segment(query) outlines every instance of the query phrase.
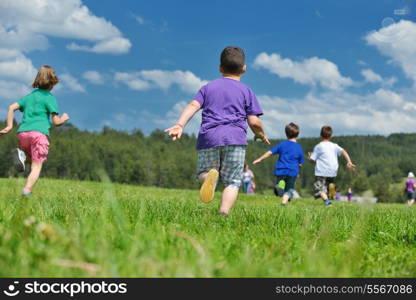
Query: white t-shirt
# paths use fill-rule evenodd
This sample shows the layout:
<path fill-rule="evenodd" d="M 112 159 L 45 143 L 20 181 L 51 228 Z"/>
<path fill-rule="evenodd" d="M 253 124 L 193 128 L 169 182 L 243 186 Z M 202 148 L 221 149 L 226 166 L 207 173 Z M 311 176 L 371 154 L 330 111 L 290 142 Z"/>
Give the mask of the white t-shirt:
<path fill-rule="evenodd" d="M 248 171 L 244 171 L 243 174 L 242 179 L 244 183 L 246 183 L 251 182 L 251 181 L 254 176 L 253 172 L 250 170 L 246 170 Z"/>
<path fill-rule="evenodd" d="M 340 156 L 343 150 L 340 146 L 332 142 L 328 141 L 323 141 L 316 145 L 310 158 L 316 162 L 315 171 L 315 176 L 328 177 L 336 177 L 338 168 L 339 167 L 338 162 L 338 156 Z"/>

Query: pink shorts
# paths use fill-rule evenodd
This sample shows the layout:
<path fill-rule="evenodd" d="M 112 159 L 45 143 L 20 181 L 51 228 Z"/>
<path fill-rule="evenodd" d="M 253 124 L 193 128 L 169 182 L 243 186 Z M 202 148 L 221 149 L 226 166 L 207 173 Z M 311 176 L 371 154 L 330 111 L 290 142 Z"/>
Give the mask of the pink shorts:
<path fill-rule="evenodd" d="M 36 131 L 30 131 L 26 132 L 21 132 L 18 134 L 19 148 L 25 152 L 27 156 L 31 157 L 32 162 L 38 162 L 42 163 L 46 161 L 49 149 L 49 144 L 48 137 L 44 134 L 40 132 Z"/>

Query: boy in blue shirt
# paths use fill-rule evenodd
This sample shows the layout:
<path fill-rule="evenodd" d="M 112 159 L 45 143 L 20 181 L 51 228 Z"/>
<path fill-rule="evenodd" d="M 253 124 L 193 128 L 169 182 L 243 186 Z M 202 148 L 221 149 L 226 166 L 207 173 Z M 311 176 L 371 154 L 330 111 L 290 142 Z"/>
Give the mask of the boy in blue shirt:
<path fill-rule="evenodd" d="M 276 145 L 253 162 L 254 165 L 271 156 L 278 154 L 279 158 L 275 167 L 275 174 L 277 178 L 277 188 L 283 190 L 282 206 L 286 205 L 293 195 L 295 182 L 299 173 L 300 166 L 304 163 L 303 149 L 297 142 L 297 138 L 299 134 L 299 126 L 293 123 L 289 123 L 285 128 L 285 132 L 287 137 L 287 140 Z"/>

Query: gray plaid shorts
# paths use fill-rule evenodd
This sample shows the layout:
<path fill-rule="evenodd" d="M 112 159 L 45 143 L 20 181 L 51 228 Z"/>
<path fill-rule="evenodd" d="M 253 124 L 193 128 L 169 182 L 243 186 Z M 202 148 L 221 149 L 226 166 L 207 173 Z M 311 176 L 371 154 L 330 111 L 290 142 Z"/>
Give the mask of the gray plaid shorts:
<path fill-rule="evenodd" d="M 197 176 L 212 169 L 217 169 L 220 174 L 220 180 L 223 182 L 224 186 L 232 186 L 239 188 L 241 184 L 243 169 L 245 160 L 246 146 L 240 145 L 230 145 L 226 146 L 222 146 L 206 149 L 198 150 L 197 169 Z"/>
<path fill-rule="evenodd" d="M 334 183 L 335 179 L 335 177 L 324 177 L 316 176 L 316 178 L 313 187 L 314 193 L 314 197 L 317 198 L 321 197 L 322 192 L 323 193 L 328 194 L 328 187 L 330 183 Z"/>

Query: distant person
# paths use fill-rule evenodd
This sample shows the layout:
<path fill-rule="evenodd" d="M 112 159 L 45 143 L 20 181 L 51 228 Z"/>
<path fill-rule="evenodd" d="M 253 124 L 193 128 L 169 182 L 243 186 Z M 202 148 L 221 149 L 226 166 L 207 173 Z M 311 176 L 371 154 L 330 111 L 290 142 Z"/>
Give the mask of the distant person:
<path fill-rule="evenodd" d="M 202 110 L 202 121 L 197 141 L 198 158 L 197 165 L 197 172 L 198 178 L 202 184 L 200 191 L 200 197 L 203 202 L 210 202 L 213 198 L 218 178 L 219 176 L 225 187 L 223 192 L 219 214 L 224 216 L 228 215 L 237 198 L 241 181 L 244 165 L 247 141 L 247 123 L 255 134 L 254 139 L 260 139 L 267 144 L 271 144 L 265 135 L 263 127 L 259 117 L 263 112 L 253 91 L 239 80 L 246 71 L 245 55 L 242 49 L 237 47 L 226 47 L 221 54 L 219 70 L 222 74 L 221 78 L 215 80 L 202 87 L 195 96 L 194 100 L 189 103 L 182 113 L 177 123 L 173 126 L 165 130 L 174 140 L 181 138 L 184 127 L 197 111 Z"/>
<path fill-rule="evenodd" d="M 249 194 L 255 194 L 256 184 L 254 179 L 253 178 L 252 185 L 251 183 Z"/>
<path fill-rule="evenodd" d="M 328 197 L 328 188 L 331 183 L 334 184 L 338 169 L 338 156 L 343 155 L 347 162 L 347 168 L 351 170 L 355 169 L 356 166 L 352 163 L 351 159 L 347 151 L 331 141 L 332 134 L 333 132 L 331 126 L 323 126 L 321 129 L 321 142 L 315 146 L 312 153 L 308 153 L 309 159 L 311 162 L 316 163 L 315 168 L 315 175 L 316 179 L 314 185 L 314 197 L 324 199 L 325 205 L 330 206 L 332 203 Z"/>
<path fill-rule="evenodd" d="M 302 147 L 296 142 L 300 131 L 299 126 L 293 123 L 291 123 L 285 126 L 285 131 L 287 138 L 287 140 L 277 144 L 259 158 L 252 162 L 254 166 L 272 155 L 280 155 L 276 163 L 274 173 L 276 177 L 276 184 L 274 190 L 277 197 L 282 197 L 282 206 L 286 206 L 288 202 L 293 196 L 295 183 L 298 176 L 300 167 L 304 162 L 304 156 Z"/>
<path fill-rule="evenodd" d="M 19 148 L 13 149 L 13 160 L 15 165 L 19 171 L 23 172 L 25 169 L 26 156 L 31 162 L 31 170 L 26 183 L 22 191 L 22 196 L 31 196 L 33 188 L 39 177 L 43 164 L 47 159 L 49 148 L 49 142 L 48 138 L 51 125 L 59 126 L 65 123 L 70 117 L 65 113 L 60 117 L 56 98 L 51 94 L 51 90 L 59 81 L 55 73 L 54 69 L 49 66 L 45 65 L 39 69 L 32 86 L 35 90 L 22 98 L 17 102 L 9 106 L 7 117 L 7 125 L 4 129 L 0 131 L 0 135 L 6 134 L 12 130 L 13 126 L 14 112 L 19 109 L 23 114 L 22 122 L 17 131 L 18 135 Z M 52 116 L 52 122 L 49 120 Z"/>
<path fill-rule="evenodd" d="M 335 196 L 335 200 L 340 201 L 341 199 L 341 194 L 339 190 L 337 190 Z"/>
<path fill-rule="evenodd" d="M 253 170 L 250 170 L 248 165 L 246 164 L 244 167 L 242 178 L 243 189 L 244 193 L 249 194 L 254 183 L 254 175 L 252 171 Z"/>
<path fill-rule="evenodd" d="M 347 196 L 347 200 L 348 202 L 352 202 L 352 199 L 353 193 L 351 188 L 348 188 Z"/>
<path fill-rule="evenodd" d="M 414 204 L 415 200 L 415 196 L 416 184 L 415 177 L 413 173 L 414 172 L 409 172 L 408 175 L 408 177 L 405 183 L 405 191 L 408 205 L 410 206 Z"/>

